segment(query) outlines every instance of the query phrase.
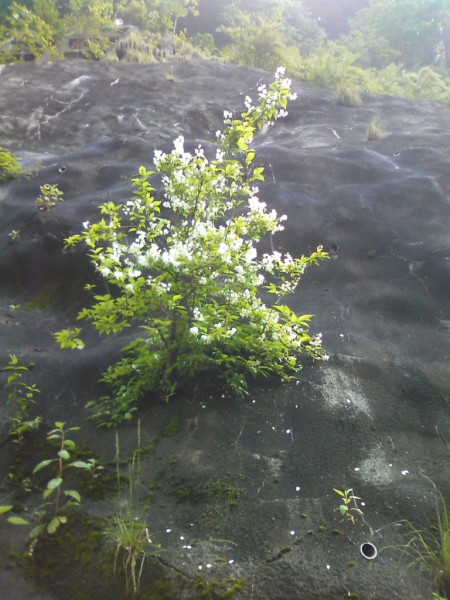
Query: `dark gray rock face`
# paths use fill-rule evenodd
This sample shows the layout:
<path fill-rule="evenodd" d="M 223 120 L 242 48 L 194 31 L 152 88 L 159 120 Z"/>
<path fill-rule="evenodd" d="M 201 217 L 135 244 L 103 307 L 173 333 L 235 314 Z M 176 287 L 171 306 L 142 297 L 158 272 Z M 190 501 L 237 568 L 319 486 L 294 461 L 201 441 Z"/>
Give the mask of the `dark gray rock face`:
<path fill-rule="evenodd" d="M 288 218 L 285 231 L 272 240 L 275 247 L 299 256 L 323 243 L 332 259 L 308 272 L 291 302 L 296 310 L 315 314 L 313 329 L 322 332 L 330 361 L 305 366 L 296 385 L 274 385 L 254 390 L 247 401 L 212 396 L 209 404 L 152 404 L 144 407 L 140 418 L 146 444 L 177 414 L 182 427 L 175 436 L 163 438 L 143 463 L 143 494 L 154 488 L 148 519 L 155 538 L 165 548 L 164 567 L 170 575 L 176 568 L 192 579 L 199 574 L 211 579 L 243 578 L 247 585 L 239 597 L 257 600 L 330 600 L 355 594 L 370 600 L 431 598 L 427 576 L 417 588 L 415 571 L 408 572 L 400 554 L 387 550 L 370 562 L 359 555 L 359 544 L 368 539 L 381 548 L 403 543 L 393 523 L 405 518 L 420 524 L 433 513 L 433 487 L 423 474 L 448 495 L 450 476 L 448 456 L 450 379 L 450 111 L 435 104 L 366 94 L 361 109 L 338 106 L 332 92 L 295 83 L 299 98 L 289 106 L 289 116 L 255 139 L 257 157 L 267 170 L 260 197 Z M 63 238 L 80 230 L 83 221 L 96 219 L 98 205 L 106 200 L 125 201 L 130 193 L 129 181 L 142 163 L 150 168 L 154 149 L 170 150 L 174 138 L 183 133 L 188 147 L 209 144 L 221 126 L 223 109 L 241 111 L 245 95 L 256 96 L 258 83 L 271 80 L 270 74 L 249 68 L 200 61 L 152 66 L 80 62 L 5 66 L 0 73 L 0 145 L 18 153 L 31 176 L 0 184 L 0 358 L 3 366 L 11 352 L 37 364 L 32 376 L 43 393 L 38 406 L 49 424 L 58 419 L 74 424 L 84 418 L 84 403 L 98 395 L 98 376 L 128 339 L 90 339 L 83 352 L 60 351 L 51 334 L 68 325 L 87 299 L 82 286 L 94 276 L 83 251 L 63 252 Z M 349 534 L 351 542 L 331 533 L 339 524 L 335 488 L 350 488 L 365 501 L 364 514 Z M 203 489 L 218 479 L 239 490 L 236 506 L 230 507 L 222 499 L 180 502 L 179 489 Z M 114 433 L 98 433 L 91 424 L 83 426 L 80 436 L 106 462 L 114 457 Z M 3 558 L 0 582 L 2 600 L 42 597 L 30 590 L 25 594 L 19 573 L 13 580 Z M 65 195 L 65 202 L 48 211 L 38 211 L 35 200 L 43 183 L 57 183 Z M 384 139 L 367 142 L 367 126 L 377 114 L 388 134 Z M 124 593 L 97 580 L 92 598 L 122 598 Z M 110 503 L 87 505 L 89 514 L 107 516 L 117 509 Z M 16 533 L 0 522 L 0 544 L 8 550 Z M 63 581 L 56 581 L 48 594 L 57 599 L 68 598 Z M 124 452 L 136 443 L 135 427 L 123 431 Z M 6 443 L 1 448 L 2 479 L 6 474 L 11 451 Z M 2 404 L 0 409 L 4 422 L 8 409 Z M 19 240 L 12 241 L 11 231 L 19 231 Z M 179 590 L 173 597 L 189 598 Z"/>

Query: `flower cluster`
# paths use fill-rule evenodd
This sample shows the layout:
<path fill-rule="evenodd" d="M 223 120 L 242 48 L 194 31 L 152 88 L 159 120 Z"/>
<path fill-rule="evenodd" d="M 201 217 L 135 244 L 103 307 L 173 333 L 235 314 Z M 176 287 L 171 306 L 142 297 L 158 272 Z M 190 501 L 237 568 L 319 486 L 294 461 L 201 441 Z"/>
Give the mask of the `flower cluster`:
<path fill-rule="evenodd" d="M 106 203 L 101 208 L 103 218 L 96 224 L 84 223 L 82 233 L 69 239 L 68 244 L 87 243 L 96 270 L 117 292 L 96 295 L 94 304 L 80 313 L 80 318 L 89 319 L 100 333 L 113 334 L 138 322 L 145 333 L 125 349 L 124 357 L 103 376 L 117 394 L 107 409 L 117 415 L 129 414 L 139 397 L 149 388 L 158 388 L 168 399 L 179 385 L 203 372 L 217 372 L 239 394 L 246 393 L 248 376 L 275 374 L 286 380 L 298 369 L 300 352 L 305 351 L 315 358 L 326 358 L 320 337 L 308 334 L 310 315 L 299 316 L 279 302 L 282 297 L 294 292 L 306 268 L 326 257 L 321 246 L 309 256 L 298 258 L 276 252 L 258 256 L 258 244 L 264 236 L 282 231 L 286 216 L 278 214 L 259 198 L 258 182 L 264 181 L 263 168 L 254 166 L 255 151 L 251 146 L 255 133 L 263 127 L 286 115 L 287 102 L 295 97 L 281 67 L 270 86 L 258 86 L 259 100 L 255 105 L 249 95 L 245 99 L 245 110 L 238 119 L 229 111 L 224 111 L 224 130 L 217 132 L 218 146 L 213 156 L 207 156 L 201 145 L 188 153 L 182 135 L 175 140 L 171 152 L 154 151 L 154 172 L 142 167 L 133 181 L 134 197 L 123 204 Z M 66 332 L 58 337 L 70 347 L 70 339 L 79 341 L 77 337 Z M 161 185 L 157 194 L 150 183 L 155 174 Z M 263 291 L 273 296 L 273 302 L 266 304 L 261 297 Z"/>

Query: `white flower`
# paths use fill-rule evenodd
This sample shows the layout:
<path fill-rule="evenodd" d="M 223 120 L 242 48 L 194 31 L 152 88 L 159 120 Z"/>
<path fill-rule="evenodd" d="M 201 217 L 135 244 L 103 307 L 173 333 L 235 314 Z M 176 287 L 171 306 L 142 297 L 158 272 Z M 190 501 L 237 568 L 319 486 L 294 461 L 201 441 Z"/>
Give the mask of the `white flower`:
<path fill-rule="evenodd" d="M 256 258 L 257 254 L 256 248 L 252 247 L 248 249 L 245 255 L 245 259 L 247 262 L 251 262 L 252 260 Z"/>
<path fill-rule="evenodd" d="M 199 321 L 203 321 L 204 319 L 204 317 L 200 310 L 196 307 L 195 307 L 193 311 L 193 317 Z"/>
<path fill-rule="evenodd" d="M 223 113 L 223 117 L 225 122 L 233 118 L 233 113 L 227 110 L 226 109 Z"/>
<path fill-rule="evenodd" d="M 181 134 L 179 137 L 174 140 L 173 145 L 174 143 L 174 148 L 177 153 L 182 154 L 184 153 L 184 138 Z"/>
<path fill-rule="evenodd" d="M 249 208 L 251 212 L 263 212 L 267 206 L 265 202 L 260 202 L 258 198 L 255 196 L 250 196 L 248 200 L 248 202 Z"/>
<path fill-rule="evenodd" d="M 189 329 L 189 330 L 192 335 L 197 336 L 198 336 L 199 332 L 199 328 L 196 326 L 194 326 Z"/>
<path fill-rule="evenodd" d="M 275 74 L 275 78 L 278 79 L 279 79 L 284 76 L 286 70 L 285 67 L 281 66 L 279 66 L 276 71 Z"/>
<path fill-rule="evenodd" d="M 122 279 L 123 277 L 123 272 L 118 270 L 115 270 L 113 274 L 116 279 Z"/>
<path fill-rule="evenodd" d="M 158 165 L 158 164 L 166 158 L 166 154 L 161 151 L 156 149 L 154 152 L 154 163 L 157 167 Z"/>
<path fill-rule="evenodd" d="M 107 267 L 104 267 L 100 269 L 100 273 L 105 277 L 109 275 L 111 273 L 111 269 Z"/>
<path fill-rule="evenodd" d="M 263 98 L 267 95 L 267 88 L 265 84 L 261 84 L 257 89 L 258 89 L 259 95 L 262 99 Z"/>
<path fill-rule="evenodd" d="M 90 224 L 90 222 L 88 221 L 84 221 L 82 225 L 84 229 L 88 229 Z"/>
<path fill-rule="evenodd" d="M 218 249 L 218 253 L 223 257 L 228 253 L 229 249 L 226 243 L 222 242 L 219 245 Z"/>

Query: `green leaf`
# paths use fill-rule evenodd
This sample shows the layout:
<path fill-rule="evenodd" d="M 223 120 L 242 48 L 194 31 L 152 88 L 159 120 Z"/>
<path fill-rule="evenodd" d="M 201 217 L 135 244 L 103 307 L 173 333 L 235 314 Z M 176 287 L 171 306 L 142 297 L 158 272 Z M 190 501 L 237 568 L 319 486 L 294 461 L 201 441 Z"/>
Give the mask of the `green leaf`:
<path fill-rule="evenodd" d="M 50 459 L 40 462 L 33 470 L 33 474 L 37 473 L 39 471 L 47 466 L 56 460 L 57 459 Z"/>
<path fill-rule="evenodd" d="M 66 440 L 65 440 L 63 445 L 67 448 L 72 451 L 76 449 L 76 445 L 72 440 L 68 439 Z"/>
<path fill-rule="evenodd" d="M 267 286 L 265 286 L 265 290 L 266 289 L 268 293 L 274 294 L 278 294 L 278 289 L 276 285 L 272 282 Z"/>
<path fill-rule="evenodd" d="M 90 463 L 83 461 L 74 461 L 68 465 L 70 467 L 74 467 L 87 470 L 91 470 L 93 466 L 92 463 Z"/>
<path fill-rule="evenodd" d="M 43 498 L 46 499 L 52 494 L 54 490 L 49 488 L 48 488 L 44 490 L 43 494 Z"/>
<path fill-rule="evenodd" d="M 47 532 L 50 534 L 54 534 L 57 530 L 61 524 L 61 522 L 60 517 L 55 517 L 48 523 L 47 528 Z"/>
<path fill-rule="evenodd" d="M 3 514 L 4 514 L 9 511 L 13 508 L 13 505 L 0 505 L 0 515 Z"/>
<path fill-rule="evenodd" d="M 69 460 L 70 458 L 70 454 L 67 450 L 63 449 L 58 452 L 58 456 L 63 460 Z"/>
<path fill-rule="evenodd" d="M 252 149 L 248 151 L 246 157 L 246 165 L 248 166 L 253 162 L 255 155 L 255 151 Z"/>
<path fill-rule="evenodd" d="M 47 484 L 47 489 L 53 490 L 59 487 L 63 481 L 63 479 L 59 477 L 58 477 L 50 480 Z"/>
<path fill-rule="evenodd" d="M 74 490 L 68 490 L 64 492 L 65 495 L 72 498 L 78 502 L 79 503 L 81 503 L 81 497 L 78 491 Z"/>
<path fill-rule="evenodd" d="M 259 180 L 264 181 L 264 177 L 263 172 L 264 174 L 264 169 L 263 167 L 259 167 L 254 170 L 252 180 Z"/>
<path fill-rule="evenodd" d="M 81 328 L 76 328 L 72 330 L 65 329 L 55 333 L 54 336 L 56 340 L 60 345 L 64 349 L 78 349 L 80 350 L 84 348 L 84 342 L 78 337 L 81 332 Z"/>
<path fill-rule="evenodd" d="M 242 138 L 239 138 L 238 142 L 237 142 L 239 149 L 245 152 L 248 150 L 248 145 L 245 141 L 244 137 L 240 137 Z"/>
<path fill-rule="evenodd" d="M 345 505 L 340 505 L 339 508 L 339 510 L 342 516 L 344 516 L 348 511 L 349 510 L 347 506 Z"/>
<path fill-rule="evenodd" d="M 39 525 L 34 528 L 31 531 L 29 535 L 30 539 L 35 539 L 41 535 L 45 529 L 45 525 Z"/>
<path fill-rule="evenodd" d="M 10 523 L 16 525 L 30 525 L 30 522 L 27 521 L 21 517 L 17 516 L 12 516 L 7 519 L 7 521 Z"/>

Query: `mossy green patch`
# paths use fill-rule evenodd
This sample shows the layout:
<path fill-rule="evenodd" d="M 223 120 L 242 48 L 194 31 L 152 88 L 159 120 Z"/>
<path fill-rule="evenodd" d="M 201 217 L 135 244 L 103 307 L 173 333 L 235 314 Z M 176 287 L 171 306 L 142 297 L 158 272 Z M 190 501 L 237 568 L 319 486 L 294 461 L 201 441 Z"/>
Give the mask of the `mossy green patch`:
<path fill-rule="evenodd" d="M 30 301 L 26 303 L 21 306 L 22 309 L 27 311 L 40 310 L 46 310 L 51 306 L 55 299 L 55 285 L 47 285 L 40 293 L 33 297 Z"/>
<path fill-rule="evenodd" d="M 240 485 L 234 482 L 230 482 L 225 479 L 212 479 L 202 483 L 190 483 L 183 480 L 173 486 L 173 494 L 180 502 L 188 501 L 192 503 L 203 503 L 212 507 L 218 507 L 218 505 L 226 505 L 229 507 L 233 507 L 237 506 L 242 495 L 242 489 Z"/>
<path fill-rule="evenodd" d="M 165 436 L 171 436 L 175 435 L 180 431 L 181 427 L 181 419 L 179 415 L 175 415 L 167 425 L 163 427 L 162 431 L 162 435 Z"/>
<path fill-rule="evenodd" d="M 6 180 L 15 178 L 19 176 L 25 172 L 22 167 L 19 159 L 12 153 L 1 147 L 0 148 L 0 182 Z"/>
<path fill-rule="evenodd" d="M 195 599 L 198 600 L 216 600 L 228 598 L 235 598 L 238 594 L 244 590 L 246 583 L 244 579 L 227 579 L 225 582 L 221 581 L 214 581 L 208 582 L 201 578 L 197 578 L 196 582 Z"/>
<path fill-rule="evenodd" d="M 50 590 L 58 595 L 69 588 L 71 600 L 84 600 L 91 595 L 90 588 L 95 580 L 101 590 L 104 578 L 106 587 L 112 587 L 112 564 L 111 557 L 105 551 L 102 530 L 102 520 L 93 519 L 74 512 L 69 519 L 67 525 L 61 527 L 57 534 L 53 535 L 43 534 L 21 559 L 20 564 L 27 574 L 31 576 L 40 588 Z"/>

